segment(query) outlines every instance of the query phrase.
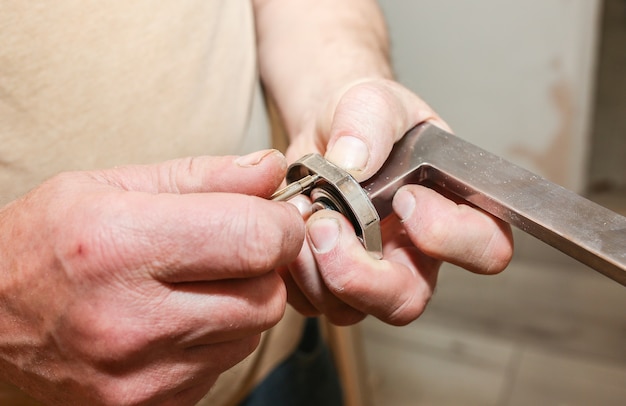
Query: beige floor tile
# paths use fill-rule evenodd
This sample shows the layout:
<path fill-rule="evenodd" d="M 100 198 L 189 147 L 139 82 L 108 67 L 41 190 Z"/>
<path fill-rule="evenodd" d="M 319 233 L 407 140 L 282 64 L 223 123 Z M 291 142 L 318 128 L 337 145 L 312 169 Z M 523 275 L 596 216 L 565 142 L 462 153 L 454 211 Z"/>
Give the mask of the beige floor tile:
<path fill-rule="evenodd" d="M 516 261 L 501 275 L 487 277 L 474 275 L 454 267 L 447 266 L 442 270 L 436 294 L 422 318 L 430 321 L 527 345 L 588 356 L 594 356 L 626 363 L 626 288 L 607 278 L 579 264 L 561 265 Z"/>
<path fill-rule="evenodd" d="M 540 405 L 557 405 L 580 406 L 594 405 L 611 406 L 620 406 L 626 404 L 626 365 L 561 355 L 538 350 L 525 351 L 521 361 L 518 374 L 509 399 L 506 405 L 513 406 Z"/>
<path fill-rule="evenodd" d="M 372 389 L 375 406 L 434 405 L 496 405 L 501 394 L 502 388 L 507 386 L 506 379 L 507 371 L 513 352 L 512 346 L 508 343 L 444 327 L 417 323 L 411 328 L 400 328 L 385 326 L 376 320 L 368 319 L 363 324 L 365 347 L 370 374 L 372 378 Z"/>
<path fill-rule="evenodd" d="M 403 328 L 388 327 L 374 320 L 366 320 L 363 325 L 366 353 L 372 374 L 376 406 L 429 405 L 580 405 L 626 405 L 626 288 L 579 264 L 567 261 L 550 264 L 515 260 L 502 275 L 493 277 L 477 276 L 448 265 L 442 270 L 438 289 L 426 312 L 419 320 Z"/>

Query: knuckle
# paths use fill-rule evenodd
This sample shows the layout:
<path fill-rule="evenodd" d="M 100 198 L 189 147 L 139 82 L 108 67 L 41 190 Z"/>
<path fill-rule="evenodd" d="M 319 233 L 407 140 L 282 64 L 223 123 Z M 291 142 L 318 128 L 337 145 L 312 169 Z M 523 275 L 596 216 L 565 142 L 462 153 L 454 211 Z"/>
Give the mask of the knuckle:
<path fill-rule="evenodd" d="M 402 326 L 406 325 L 420 317 L 425 310 L 430 300 L 430 294 L 421 288 L 418 292 L 414 292 L 403 300 L 399 302 L 399 304 L 391 309 L 387 314 L 383 316 L 384 321 L 392 325 L 398 326 Z"/>
<path fill-rule="evenodd" d="M 174 193 L 193 193 L 202 192 L 207 190 L 206 165 L 206 161 L 203 157 L 193 156 L 189 156 L 170 161 L 158 166 L 159 170 L 156 181 L 158 190 L 167 191 Z"/>
<path fill-rule="evenodd" d="M 505 230 L 504 233 L 504 235 L 502 229 L 493 231 L 487 243 L 484 247 L 478 261 L 479 264 L 483 264 L 483 273 L 490 274 L 495 274 L 504 270 L 508 265 L 512 259 L 513 251 L 512 237 Z"/>

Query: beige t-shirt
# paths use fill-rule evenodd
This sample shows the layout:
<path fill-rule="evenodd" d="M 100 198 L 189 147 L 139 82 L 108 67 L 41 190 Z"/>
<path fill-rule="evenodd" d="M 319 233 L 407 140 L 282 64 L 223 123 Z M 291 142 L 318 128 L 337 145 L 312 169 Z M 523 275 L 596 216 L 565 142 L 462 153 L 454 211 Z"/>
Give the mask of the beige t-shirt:
<path fill-rule="evenodd" d="M 244 153 L 268 147 L 269 140 L 257 75 L 253 14 L 249 0 L 165 0 L 157 2 L 146 0 L 80 0 L 28 1 L 0 0 L 0 205 L 6 204 L 56 173 L 67 170 L 103 168 L 132 163 L 149 163 L 191 155 Z M 302 318 L 290 309 L 281 323 L 265 336 L 257 352 L 220 378 L 204 404 L 230 404 L 293 349 L 301 331 Z"/>

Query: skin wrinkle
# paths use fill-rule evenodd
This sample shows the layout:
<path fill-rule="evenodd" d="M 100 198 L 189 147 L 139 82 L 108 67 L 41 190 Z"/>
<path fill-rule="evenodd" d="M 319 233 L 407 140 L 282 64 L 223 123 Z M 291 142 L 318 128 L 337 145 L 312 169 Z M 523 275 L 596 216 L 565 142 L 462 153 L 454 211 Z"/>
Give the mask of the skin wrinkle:
<path fill-rule="evenodd" d="M 475 272 L 489 275 L 497 273 L 506 267 L 511 260 L 510 256 L 504 256 L 495 249 L 502 234 L 506 236 L 512 246 L 514 245 L 512 234 L 501 228 L 493 231 L 483 251 L 478 256 L 476 263 L 489 264 L 489 265 L 477 269 Z"/>
<path fill-rule="evenodd" d="M 403 301 L 398 302 L 396 297 L 394 302 L 400 303 L 392 308 L 388 316 L 394 325 L 403 325 L 407 324 L 422 314 L 431 298 L 433 288 L 432 284 L 437 278 L 438 270 L 430 275 L 419 274 L 416 270 L 421 268 L 419 258 L 424 256 L 416 248 L 408 247 L 402 247 L 394 250 L 389 256 L 398 261 L 402 257 L 404 261 L 415 263 L 415 271 L 410 272 L 413 280 L 417 282 L 416 285 L 423 290 L 416 295 L 414 292 L 398 292 L 398 297 L 402 293 L 406 296 Z M 420 283 L 421 279 L 430 282 L 426 284 Z M 418 298 L 423 299 L 417 303 Z"/>
<path fill-rule="evenodd" d="M 494 248 L 495 244 L 503 234 L 509 239 L 512 245 L 512 239 L 502 227 L 495 228 L 486 240 L 484 238 L 485 244 L 475 244 L 468 254 L 470 256 L 458 264 L 473 272 L 483 274 L 491 274 L 496 273 L 508 264 L 510 259 L 507 257 L 500 258 L 501 255 Z M 469 219 L 474 218 L 476 210 L 465 204 L 458 204 L 458 209 L 459 217 L 458 224 L 467 224 Z M 489 221 L 490 216 L 480 211 L 481 215 L 479 218 L 481 226 L 484 221 Z M 473 264 L 483 264 L 479 267 Z M 476 227 L 476 229 L 481 229 L 485 227 Z M 475 250 L 482 247 L 479 252 Z"/>
<path fill-rule="evenodd" d="M 226 235 L 239 236 L 244 235 L 245 244 L 237 244 L 236 257 L 242 261 L 239 266 L 240 269 L 261 270 L 267 270 L 267 265 L 272 262 L 270 258 L 271 253 L 268 253 L 265 245 L 260 243 L 271 239 L 272 235 L 264 235 L 264 231 L 259 223 L 255 221 L 249 221 L 257 218 L 256 210 L 248 203 L 245 207 L 239 208 L 231 214 L 226 213 L 224 217 L 227 223 L 223 225 L 227 231 Z"/>

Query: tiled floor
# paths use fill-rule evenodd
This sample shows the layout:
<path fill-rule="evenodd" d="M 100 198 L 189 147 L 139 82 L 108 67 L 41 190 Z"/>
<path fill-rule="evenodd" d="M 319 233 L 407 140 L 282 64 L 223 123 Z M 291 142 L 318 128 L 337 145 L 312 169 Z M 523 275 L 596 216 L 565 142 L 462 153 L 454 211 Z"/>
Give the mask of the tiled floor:
<path fill-rule="evenodd" d="M 548 251 L 539 256 L 553 258 L 554 262 L 517 257 L 503 274 L 491 277 L 473 275 L 447 264 L 442 271 L 437 292 L 425 314 L 417 321 L 406 327 L 389 327 L 373 319 L 367 319 L 362 325 L 374 406 L 435 405 L 515 406 L 520 405 L 626 405 L 626 288 L 556 252 Z M 535 246 L 521 238 L 526 251 Z M 553 250 L 548 247 L 537 250 Z"/>

